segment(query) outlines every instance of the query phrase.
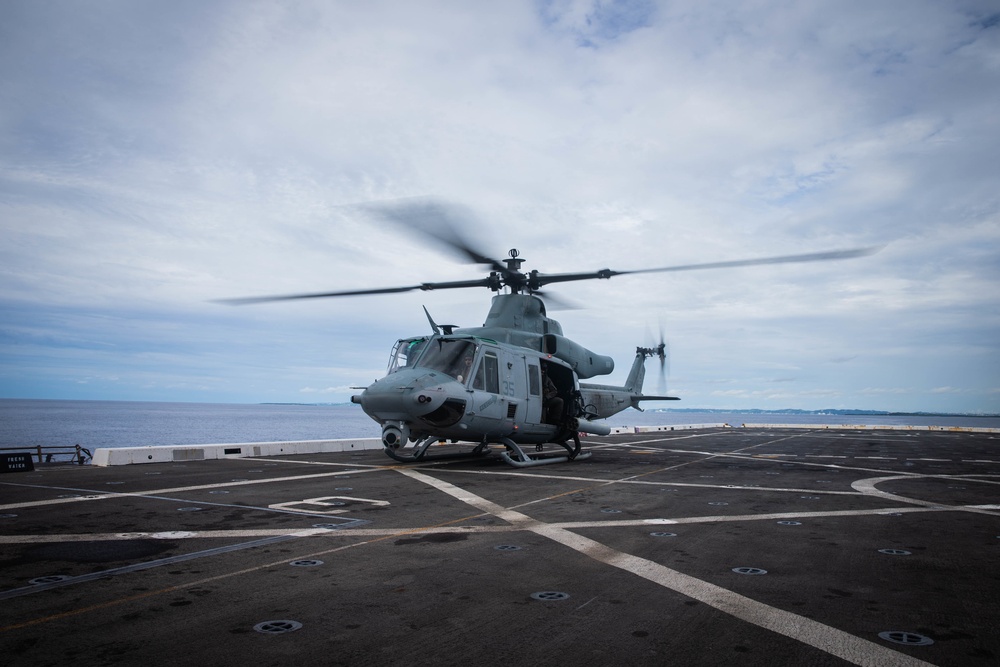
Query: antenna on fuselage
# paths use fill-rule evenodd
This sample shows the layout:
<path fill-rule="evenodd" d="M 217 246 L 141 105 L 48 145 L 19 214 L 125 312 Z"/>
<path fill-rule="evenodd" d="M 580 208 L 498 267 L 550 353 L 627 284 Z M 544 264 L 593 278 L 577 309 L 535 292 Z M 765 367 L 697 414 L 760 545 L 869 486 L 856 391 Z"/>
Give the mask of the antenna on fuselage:
<path fill-rule="evenodd" d="M 450 335 L 458 325 L 449 324 L 441 325 L 437 325 L 430 314 L 426 306 L 423 306 L 424 311 L 427 318 L 434 333 L 440 335 L 443 329 L 444 335 Z"/>
<path fill-rule="evenodd" d="M 440 329 L 433 319 L 425 305 L 423 309 L 434 334 L 440 334 Z"/>

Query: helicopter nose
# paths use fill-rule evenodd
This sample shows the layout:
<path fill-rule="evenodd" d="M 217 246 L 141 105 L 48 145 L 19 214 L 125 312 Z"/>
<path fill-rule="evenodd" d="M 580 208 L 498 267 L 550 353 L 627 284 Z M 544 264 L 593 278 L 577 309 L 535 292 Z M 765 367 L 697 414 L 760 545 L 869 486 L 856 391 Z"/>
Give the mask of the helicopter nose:
<path fill-rule="evenodd" d="M 447 394 L 438 376 L 418 371 L 400 371 L 379 380 L 369 387 L 359 396 L 352 397 L 352 402 L 360 404 L 366 413 L 380 421 L 390 420 L 409 421 L 438 409 L 445 400 Z"/>

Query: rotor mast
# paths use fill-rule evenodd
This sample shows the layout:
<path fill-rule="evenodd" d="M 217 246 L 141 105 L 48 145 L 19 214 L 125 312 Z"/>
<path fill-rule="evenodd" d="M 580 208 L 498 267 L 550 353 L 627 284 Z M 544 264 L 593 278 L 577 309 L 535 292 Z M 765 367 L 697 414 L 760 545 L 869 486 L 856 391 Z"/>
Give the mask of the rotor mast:
<path fill-rule="evenodd" d="M 537 271 L 533 271 L 529 274 L 525 274 L 520 270 L 524 260 L 517 249 L 511 249 L 508 253 L 508 258 L 502 260 L 507 267 L 492 271 L 488 280 L 488 285 L 492 291 L 498 292 L 505 287 L 509 289 L 511 294 L 520 294 L 523 290 L 529 294 L 538 289 Z"/>

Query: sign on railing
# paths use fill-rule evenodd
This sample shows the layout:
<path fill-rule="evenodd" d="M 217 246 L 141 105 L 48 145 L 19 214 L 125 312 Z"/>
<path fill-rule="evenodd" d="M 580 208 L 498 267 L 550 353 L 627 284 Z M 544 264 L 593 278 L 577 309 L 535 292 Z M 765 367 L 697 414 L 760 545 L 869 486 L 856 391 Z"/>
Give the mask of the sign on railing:
<path fill-rule="evenodd" d="M 30 467 L 33 456 L 37 457 L 38 464 L 60 462 L 59 456 L 70 456 L 69 460 L 83 466 L 87 459 L 91 459 L 92 455 L 89 450 L 77 444 L 72 446 L 44 445 L 36 445 L 16 447 L 0 447 L 0 456 L 25 456 Z M 0 471 L 1 472 L 10 472 L 23 470 L 21 468 Z M 2 452 L 16 452 L 9 455 Z M 26 469 L 33 470 L 33 466 Z M 30 449 L 30 453 L 25 451 Z"/>
<path fill-rule="evenodd" d="M 10 454 L 0 454 L 0 473 L 33 471 L 34 467 L 30 453 L 14 453 Z"/>

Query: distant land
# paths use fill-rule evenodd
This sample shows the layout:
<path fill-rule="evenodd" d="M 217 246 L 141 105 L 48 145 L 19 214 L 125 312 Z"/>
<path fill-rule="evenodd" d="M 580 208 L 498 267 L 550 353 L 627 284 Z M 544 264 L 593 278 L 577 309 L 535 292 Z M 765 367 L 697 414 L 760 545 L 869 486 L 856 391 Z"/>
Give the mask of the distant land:
<path fill-rule="evenodd" d="M 993 418 L 1000 417 L 1000 414 L 984 413 L 964 413 L 930 412 L 921 411 L 915 412 L 884 411 L 880 410 L 850 409 L 830 409 L 808 410 L 787 408 L 771 410 L 763 409 L 722 409 L 700 408 L 666 408 L 662 409 L 647 409 L 648 412 L 679 413 L 708 413 L 773 414 L 818 415 L 867 416 L 925 416 L 976 417 Z"/>
<path fill-rule="evenodd" d="M 256 405 L 300 406 L 315 407 L 335 407 L 353 405 L 350 403 L 329 403 L 295 402 L 261 402 Z"/>
<path fill-rule="evenodd" d="M 856 409 L 829 409 L 809 410 L 788 408 L 784 409 L 729 409 L 707 408 L 665 408 L 659 409 L 647 408 L 645 412 L 669 413 L 748 414 L 817 415 L 866 416 L 910 416 L 933 417 L 969 417 L 1000 418 L 1000 413 L 957 413 L 916 411 L 918 412 L 908 412 Z M 259 405 L 292 405 L 326 407 L 354 406 L 354 403 L 304 403 L 282 402 L 266 402 Z"/>

